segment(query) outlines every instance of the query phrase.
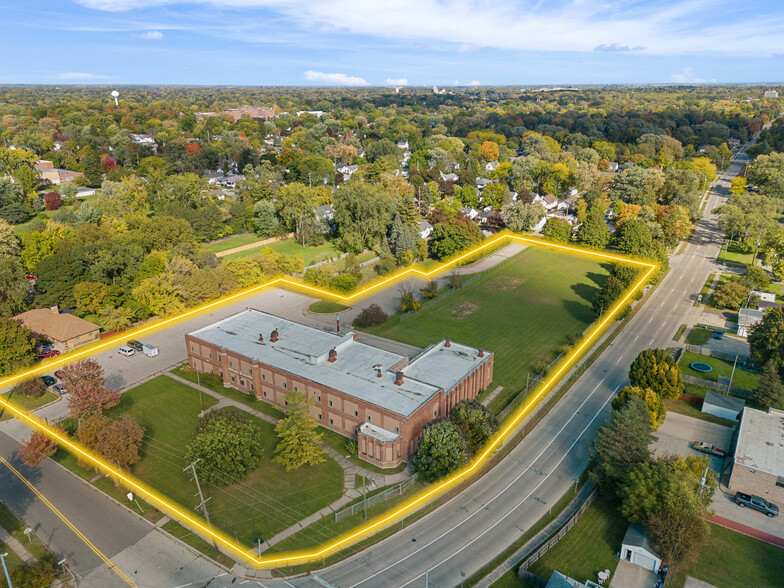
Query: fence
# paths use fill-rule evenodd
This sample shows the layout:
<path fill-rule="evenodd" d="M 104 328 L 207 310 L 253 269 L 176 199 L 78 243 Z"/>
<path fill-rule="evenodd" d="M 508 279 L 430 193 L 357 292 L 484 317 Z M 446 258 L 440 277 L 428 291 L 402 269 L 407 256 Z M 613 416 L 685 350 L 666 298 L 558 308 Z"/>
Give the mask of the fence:
<path fill-rule="evenodd" d="M 726 394 L 728 391 L 727 386 L 720 383 L 683 374 L 682 377 L 685 383 L 697 385 L 721 392 Z M 730 394 L 736 396 L 747 399 L 752 397 L 752 391 L 734 386 L 732 386 L 729 391 Z"/>
<path fill-rule="evenodd" d="M 337 523 L 345 518 L 353 515 L 377 504 L 384 502 L 390 498 L 401 494 L 413 483 L 413 479 L 409 478 L 385 490 L 345 508 L 334 513 L 335 523 Z"/>
<path fill-rule="evenodd" d="M 570 519 L 564 525 L 561 529 L 544 543 L 521 564 L 518 573 L 518 577 L 537 586 L 541 584 L 535 584 L 524 578 L 524 573 L 530 575 L 527 571 L 528 567 L 544 555 L 558 543 L 563 537 L 576 523 L 587 509 L 597 497 L 598 490 L 594 489 L 588 496 L 585 501 Z"/>
<path fill-rule="evenodd" d="M 759 363 L 744 355 L 727 353 L 711 349 L 707 347 L 686 344 L 684 347 L 685 350 L 702 355 L 713 357 L 734 363 L 737 358 L 737 365 L 748 369 L 757 370 L 761 369 Z"/>

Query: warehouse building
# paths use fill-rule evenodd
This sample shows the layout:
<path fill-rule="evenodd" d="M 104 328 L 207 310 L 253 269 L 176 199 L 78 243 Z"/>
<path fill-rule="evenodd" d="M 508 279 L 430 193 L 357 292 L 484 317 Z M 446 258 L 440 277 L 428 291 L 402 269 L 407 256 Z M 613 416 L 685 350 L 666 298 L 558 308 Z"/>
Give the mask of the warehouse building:
<path fill-rule="evenodd" d="M 784 506 L 784 411 L 769 408 L 767 412 L 746 407 L 743 410 L 733 453 L 733 466 L 728 488 L 733 492 L 738 491 L 759 496 L 779 506 Z"/>

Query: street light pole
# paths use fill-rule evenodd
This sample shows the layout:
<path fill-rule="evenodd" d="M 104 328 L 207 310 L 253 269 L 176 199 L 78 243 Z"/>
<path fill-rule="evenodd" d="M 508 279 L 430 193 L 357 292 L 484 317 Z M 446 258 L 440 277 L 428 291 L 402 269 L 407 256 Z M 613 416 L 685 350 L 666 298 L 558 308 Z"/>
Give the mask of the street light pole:
<path fill-rule="evenodd" d="M 2 562 L 2 566 L 4 571 L 6 580 L 8 584 L 9 588 L 13 588 L 8 570 L 6 564 L 5 558 L 6 558 L 8 554 L 7 553 L 4 553 L 0 554 L 0 562 Z"/>

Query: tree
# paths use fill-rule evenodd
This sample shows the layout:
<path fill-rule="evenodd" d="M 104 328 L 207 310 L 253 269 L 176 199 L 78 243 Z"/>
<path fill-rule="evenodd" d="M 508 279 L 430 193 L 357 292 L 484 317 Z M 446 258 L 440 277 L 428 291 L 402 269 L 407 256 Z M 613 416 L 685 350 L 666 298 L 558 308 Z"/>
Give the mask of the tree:
<path fill-rule="evenodd" d="M 639 398 L 645 402 L 650 414 L 650 425 L 652 430 L 656 430 L 663 423 L 666 416 L 666 409 L 662 400 L 652 389 L 645 389 L 633 386 L 627 386 L 619 391 L 618 395 L 612 402 L 612 408 L 618 410 L 629 401 L 630 397 L 635 397 Z"/>
<path fill-rule="evenodd" d="M 40 397 L 45 393 L 46 387 L 40 378 L 36 377 L 18 381 L 11 390 L 11 394 L 20 394 L 29 397 Z"/>
<path fill-rule="evenodd" d="M 108 461 L 123 469 L 128 469 L 140 459 L 139 451 L 146 429 L 140 425 L 128 414 L 124 414 L 117 419 L 108 421 L 104 427 L 99 431 L 97 442 L 92 448 Z"/>
<path fill-rule="evenodd" d="M 690 235 L 692 227 L 689 212 L 685 207 L 675 204 L 668 206 L 664 206 L 660 208 L 657 214 L 657 220 L 662 230 L 662 239 L 665 245 L 673 248 L 681 239 L 685 239 Z"/>
<path fill-rule="evenodd" d="M 386 234 L 396 209 L 395 205 L 389 195 L 379 186 L 354 180 L 339 186 L 335 193 L 333 204 L 335 212 L 335 219 L 343 245 L 348 252 L 360 253 L 366 248 L 375 246 Z"/>
<path fill-rule="evenodd" d="M 428 423 L 423 427 L 416 453 L 411 462 L 412 471 L 420 474 L 427 482 L 433 482 L 453 472 L 466 463 L 468 458 L 467 445 L 457 425 L 447 419 L 441 418 Z"/>
<path fill-rule="evenodd" d="M 497 161 L 499 158 L 499 145 L 492 141 L 484 141 L 479 148 L 477 153 L 479 158 L 487 162 L 493 161 Z"/>
<path fill-rule="evenodd" d="M 747 175 L 749 182 L 756 186 L 762 193 L 779 199 L 784 198 L 784 153 L 772 153 L 769 155 L 760 155 L 755 158 L 754 163 L 747 169 Z"/>
<path fill-rule="evenodd" d="M 29 208 L 19 203 L 12 203 L 0 208 L 0 218 L 1 218 L 14 225 L 23 223 L 30 219 L 33 215 Z"/>
<path fill-rule="evenodd" d="M 609 230 L 604 220 L 602 212 L 597 207 L 593 206 L 588 211 L 587 216 L 577 232 L 577 241 L 581 244 L 600 249 L 606 247 L 610 240 L 610 235 Z"/>
<path fill-rule="evenodd" d="M 12 319 L 0 318 L 0 376 L 10 374 L 33 364 L 37 358 L 35 342 L 31 332 L 17 321 Z"/>
<path fill-rule="evenodd" d="M 374 303 L 363 309 L 354 321 L 355 324 L 360 327 L 367 327 L 381 324 L 387 320 L 388 314 L 377 304 Z"/>
<path fill-rule="evenodd" d="M 737 176 L 731 180 L 730 193 L 734 195 L 738 194 L 742 194 L 747 192 L 746 185 L 747 187 L 747 179 L 743 176 Z"/>
<path fill-rule="evenodd" d="M 100 158 L 94 151 L 91 150 L 85 157 L 84 162 L 84 179 L 87 186 L 97 188 L 101 186 L 102 178 L 102 172 Z"/>
<path fill-rule="evenodd" d="M 644 522 L 644 527 L 657 554 L 667 561 L 682 565 L 698 554 L 700 546 L 704 545 L 708 530 L 708 525 L 705 515 L 699 512 L 686 510 L 676 505 L 667 505 Z"/>
<path fill-rule="evenodd" d="M 19 250 L 19 240 L 16 236 L 13 228 L 9 223 L 4 220 L 0 219 L 0 258 L 7 256 L 15 256 Z"/>
<path fill-rule="evenodd" d="M 525 204 L 521 202 L 515 201 L 504 208 L 503 217 L 506 226 L 511 230 L 517 232 L 528 231 L 533 227 L 545 216 L 546 212 L 543 206 L 539 201 L 531 204 Z"/>
<path fill-rule="evenodd" d="M 29 467 L 34 467 L 38 465 L 46 459 L 55 455 L 58 448 L 57 443 L 47 435 L 39 431 L 34 431 L 29 439 L 20 446 L 19 455 L 22 462 Z M 58 431 L 64 432 L 60 426 L 53 425 Z"/>
<path fill-rule="evenodd" d="M 63 203 L 62 198 L 58 192 L 48 192 L 43 196 L 44 203 L 46 210 L 50 211 L 57 210 L 61 207 Z"/>
<path fill-rule="evenodd" d="M 463 221 L 459 219 L 451 219 L 435 225 L 431 234 L 429 244 L 432 254 L 438 259 L 445 259 L 475 244 L 479 243 L 482 239 L 481 231 L 470 221 Z"/>
<path fill-rule="evenodd" d="M 776 307 L 769 310 L 760 322 L 752 328 L 748 338 L 752 358 L 764 365 L 771 361 L 780 372 L 784 369 L 784 309 Z"/>
<path fill-rule="evenodd" d="M 172 275 L 165 273 L 143 280 L 132 292 L 133 298 L 147 306 L 154 315 L 163 316 L 180 313 L 184 308 L 182 290 L 176 286 Z"/>
<path fill-rule="evenodd" d="M 657 193 L 665 183 L 665 175 L 661 170 L 644 168 L 636 166 L 625 170 L 616 176 L 609 194 L 612 200 L 622 200 L 636 204 L 644 205 L 655 202 Z"/>
<path fill-rule="evenodd" d="M 401 312 L 414 312 L 422 308 L 422 303 L 416 298 L 413 290 L 407 288 L 402 291 L 400 301 L 400 306 Z"/>
<path fill-rule="evenodd" d="M 561 243 L 566 243 L 570 241 L 572 232 L 572 227 L 566 220 L 556 217 L 552 217 L 547 219 L 542 231 L 543 236 L 550 241 Z"/>
<path fill-rule="evenodd" d="M 323 462 L 325 453 L 321 447 L 322 435 L 316 431 L 318 424 L 316 420 L 310 416 L 309 410 L 313 405 L 313 399 L 306 396 L 303 392 L 291 391 L 285 397 L 286 404 L 285 417 L 279 421 L 275 428 L 279 441 L 274 451 L 275 455 L 273 460 L 284 465 L 287 471 L 299 467 L 304 464 L 314 465 Z"/>
<path fill-rule="evenodd" d="M 763 406 L 779 409 L 784 409 L 784 385 L 774 362 L 770 360 L 765 364 L 763 373 L 758 382 L 758 387 L 754 390 L 753 397 L 756 402 Z"/>
<path fill-rule="evenodd" d="M 646 404 L 637 397 L 633 397 L 618 410 L 613 410 L 609 423 L 602 425 L 591 445 L 592 464 L 591 477 L 601 486 L 612 493 L 619 494 L 621 489 L 628 481 L 630 472 L 636 464 L 648 461 L 650 457 L 649 446 L 653 439 L 650 428 L 650 415 Z"/>
<path fill-rule="evenodd" d="M 747 300 L 750 290 L 745 286 L 736 281 L 732 280 L 717 287 L 712 297 L 714 302 L 718 308 L 729 309 L 735 310 L 744 306 Z"/>
<path fill-rule="evenodd" d="M 84 359 L 67 365 L 62 368 L 63 375 L 61 379 L 64 387 L 68 392 L 68 406 L 71 417 L 78 418 L 88 415 L 99 414 L 104 410 L 118 404 L 120 399 L 119 391 L 108 387 L 103 369 L 98 362 L 92 359 Z"/>
<path fill-rule="evenodd" d="M 0 316 L 11 317 L 25 310 L 29 299 L 28 284 L 26 277 L 26 272 L 18 258 L 5 255 L 0 255 Z"/>
<path fill-rule="evenodd" d="M 122 306 L 116 308 L 108 307 L 101 308 L 98 312 L 101 324 L 106 331 L 113 331 L 125 328 L 133 322 L 135 317 L 132 309 Z"/>
<path fill-rule="evenodd" d="M 254 217 L 252 221 L 255 233 L 262 237 L 272 237 L 278 235 L 280 231 L 280 223 L 278 219 L 274 204 L 271 201 L 261 200 L 256 202 L 253 208 L 254 212 Z"/>
<path fill-rule="evenodd" d="M 499 422 L 492 412 L 475 400 L 466 400 L 456 404 L 449 413 L 449 419 L 457 426 L 466 442 L 470 454 L 474 454 L 485 445 L 499 426 Z"/>
<path fill-rule="evenodd" d="M 625 289 L 624 284 L 617 278 L 611 275 L 607 279 L 592 303 L 592 307 L 594 314 L 597 318 L 612 308 L 616 300 L 620 298 Z"/>
<path fill-rule="evenodd" d="M 646 251 L 650 248 L 653 238 L 651 231 L 646 222 L 638 218 L 628 218 L 617 224 L 617 228 L 613 238 L 616 248 L 627 254 L 637 256 Z"/>
<path fill-rule="evenodd" d="M 663 398 L 678 399 L 685 388 L 680 369 L 676 364 L 671 354 L 665 349 L 646 349 L 639 353 L 631 365 L 629 371 L 629 378 L 631 385 L 645 389 L 649 388 Z"/>
<path fill-rule="evenodd" d="M 244 478 L 259 466 L 263 453 L 263 434 L 259 426 L 254 423 L 243 413 L 234 409 L 227 408 L 207 413 L 198 424 L 192 440 L 187 448 L 186 456 L 189 461 L 198 461 L 196 469 L 201 481 L 220 487 L 236 483 Z"/>

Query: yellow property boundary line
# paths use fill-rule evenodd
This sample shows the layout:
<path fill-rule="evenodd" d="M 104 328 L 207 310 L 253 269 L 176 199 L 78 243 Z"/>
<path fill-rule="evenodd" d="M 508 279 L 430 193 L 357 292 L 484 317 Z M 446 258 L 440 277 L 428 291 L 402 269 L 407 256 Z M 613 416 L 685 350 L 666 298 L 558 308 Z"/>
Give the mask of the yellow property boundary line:
<path fill-rule="evenodd" d="M 190 310 L 184 313 L 117 336 L 4 379 L 0 380 L 0 388 L 20 379 L 41 374 L 77 359 L 87 357 L 116 346 L 128 337 L 153 332 L 194 317 L 270 287 L 284 285 L 340 301 L 355 301 L 369 294 L 411 277 L 433 278 L 462 261 L 506 240 L 529 245 L 543 246 L 596 258 L 635 265 L 649 269 L 602 318 L 576 348 L 562 360 L 533 397 L 513 414 L 481 453 L 462 469 L 416 495 L 408 502 L 310 552 L 304 551 L 258 556 L 201 519 L 136 478 L 83 447 L 38 418 L 18 408 L 0 396 L 0 405 L 11 411 L 19 420 L 34 429 L 41 431 L 70 451 L 144 497 L 179 522 L 186 524 L 195 532 L 219 544 L 225 552 L 256 568 L 265 568 L 304 563 L 321 558 L 353 544 L 398 521 L 474 475 L 489 456 L 509 438 L 520 421 L 605 329 L 618 312 L 645 283 L 658 265 L 625 257 L 560 244 L 504 232 L 465 253 L 439 265 L 428 273 L 414 268 L 402 270 L 390 277 L 376 282 L 359 292 L 345 296 L 285 278 L 278 278 Z"/>

